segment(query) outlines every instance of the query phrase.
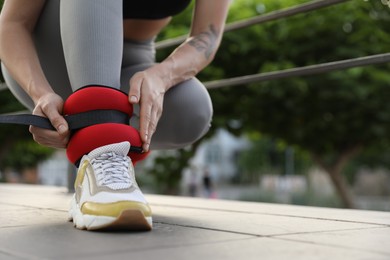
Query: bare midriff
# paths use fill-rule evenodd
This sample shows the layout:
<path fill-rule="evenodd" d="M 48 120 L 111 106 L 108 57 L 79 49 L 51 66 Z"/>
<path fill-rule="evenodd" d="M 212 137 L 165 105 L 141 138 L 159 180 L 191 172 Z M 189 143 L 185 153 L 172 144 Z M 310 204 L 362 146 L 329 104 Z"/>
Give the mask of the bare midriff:
<path fill-rule="evenodd" d="M 126 19 L 123 21 L 124 35 L 124 39 L 139 41 L 148 40 L 156 36 L 170 21 L 171 17 L 160 19 L 155 20 L 137 19 Z"/>

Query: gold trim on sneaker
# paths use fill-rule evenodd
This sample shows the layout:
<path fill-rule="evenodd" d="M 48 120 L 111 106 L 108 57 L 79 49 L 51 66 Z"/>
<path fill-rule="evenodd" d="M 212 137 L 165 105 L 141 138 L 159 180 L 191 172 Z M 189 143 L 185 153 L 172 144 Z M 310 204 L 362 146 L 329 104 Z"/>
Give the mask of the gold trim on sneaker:
<path fill-rule="evenodd" d="M 128 210 L 138 210 L 142 212 L 145 217 L 149 217 L 152 216 L 151 208 L 146 204 L 140 202 L 130 201 L 117 201 L 119 202 L 108 203 L 104 203 L 86 202 L 82 205 L 81 210 L 82 214 L 101 216 L 118 217 L 123 211 Z"/>

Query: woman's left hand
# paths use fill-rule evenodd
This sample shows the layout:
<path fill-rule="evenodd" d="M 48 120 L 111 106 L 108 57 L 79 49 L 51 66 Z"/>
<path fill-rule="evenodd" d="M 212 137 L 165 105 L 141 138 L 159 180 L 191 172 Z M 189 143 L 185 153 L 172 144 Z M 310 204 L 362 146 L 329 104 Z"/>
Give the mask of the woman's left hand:
<path fill-rule="evenodd" d="M 136 73 L 130 80 L 130 84 L 129 99 L 130 103 L 135 104 L 140 103 L 140 134 L 143 145 L 143 149 L 145 152 L 149 150 L 151 139 L 155 131 L 163 110 L 163 105 L 164 95 L 167 88 L 165 83 L 161 76 L 154 72 L 154 68 L 152 67 L 146 70 Z"/>

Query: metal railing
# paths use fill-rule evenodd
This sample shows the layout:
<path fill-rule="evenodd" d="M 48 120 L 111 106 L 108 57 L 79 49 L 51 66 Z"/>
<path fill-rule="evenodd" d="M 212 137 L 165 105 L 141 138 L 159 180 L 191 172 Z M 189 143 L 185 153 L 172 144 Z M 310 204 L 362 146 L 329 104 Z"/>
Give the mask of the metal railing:
<path fill-rule="evenodd" d="M 227 24 L 225 27 L 224 32 L 232 31 L 248 27 L 254 25 L 256 25 L 271 21 L 289 17 L 295 15 L 308 12 L 327 7 L 333 5 L 342 3 L 352 0 L 317 0 L 311 2 L 272 12 L 257 16 L 239 21 Z M 184 35 L 171 39 L 164 40 L 156 43 L 156 50 L 160 49 L 170 47 L 181 44 L 187 37 L 187 35 Z"/>
<path fill-rule="evenodd" d="M 219 80 L 206 82 L 204 84 L 206 88 L 211 89 L 230 86 L 234 86 L 251 83 L 292 77 L 301 76 L 305 76 L 329 72 L 339 70 L 370 65 L 379 64 L 390 62 L 390 53 L 380 54 L 374 55 L 358 58 L 343 60 L 332 62 L 308 66 L 289 69 L 271 72 L 249 75 L 238 77 Z"/>
<path fill-rule="evenodd" d="M 204 84 L 207 89 L 211 89 L 241 85 L 252 83 L 299 76 L 305 76 L 323 73 L 356 67 L 386 63 L 390 62 L 390 53 L 383 53 L 374 55 L 343 60 L 290 69 L 256 74 L 255 74 L 206 82 Z M 289 17 L 295 15 L 309 12 L 334 5 L 344 3 L 351 0 L 317 0 L 308 3 L 302 4 L 288 8 L 271 12 L 240 21 L 234 22 L 226 25 L 224 32 L 227 32 L 244 28 L 272 21 Z M 181 44 L 187 37 L 187 35 L 183 35 L 175 38 L 162 41 L 156 43 L 156 48 L 161 49 L 170 47 Z M 390 7 L 390 0 L 383 0 L 382 2 Z"/>

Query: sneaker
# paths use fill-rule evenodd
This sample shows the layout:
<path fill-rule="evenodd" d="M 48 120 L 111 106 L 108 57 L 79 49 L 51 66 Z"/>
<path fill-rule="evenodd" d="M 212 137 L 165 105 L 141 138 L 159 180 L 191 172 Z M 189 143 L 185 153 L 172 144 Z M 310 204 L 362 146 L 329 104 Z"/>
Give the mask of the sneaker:
<path fill-rule="evenodd" d="M 72 199 L 71 206 L 69 213 L 69 219 L 73 222 L 75 227 L 79 229 L 95 230 L 104 229 L 150 230 L 152 229 L 152 221 L 151 210 L 136 182 L 134 174 L 134 169 L 131 160 L 127 155 L 130 148 L 130 142 L 122 142 L 99 147 L 92 151 L 81 159 L 75 183 L 75 193 Z"/>

